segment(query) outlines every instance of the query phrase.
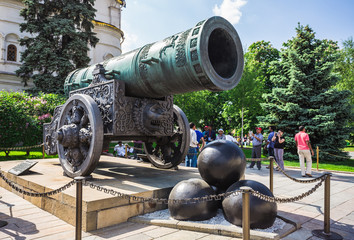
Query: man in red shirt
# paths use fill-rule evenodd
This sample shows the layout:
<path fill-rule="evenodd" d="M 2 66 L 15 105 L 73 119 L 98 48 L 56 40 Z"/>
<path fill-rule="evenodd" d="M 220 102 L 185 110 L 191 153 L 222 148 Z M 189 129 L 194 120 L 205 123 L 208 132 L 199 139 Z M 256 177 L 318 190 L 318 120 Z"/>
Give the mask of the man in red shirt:
<path fill-rule="evenodd" d="M 305 132 L 306 130 L 304 126 L 300 126 L 299 128 L 300 132 L 295 135 L 295 140 L 298 151 L 301 173 L 303 177 L 307 176 L 312 177 L 311 172 L 312 163 L 312 159 L 311 154 L 313 157 L 314 153 L 310 143 L 309 135 Z M 304 159 L 306 159 L 306 171 L 305 173 Z"/>

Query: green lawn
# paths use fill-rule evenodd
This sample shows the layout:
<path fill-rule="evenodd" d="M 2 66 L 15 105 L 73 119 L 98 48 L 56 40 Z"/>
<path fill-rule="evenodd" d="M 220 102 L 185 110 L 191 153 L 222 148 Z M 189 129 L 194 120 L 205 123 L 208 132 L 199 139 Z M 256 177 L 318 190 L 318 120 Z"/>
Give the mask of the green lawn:
<path fill-rule="evenodd" d="M 349 152 L 354 152 L 354 146 L 349 146 L 345 148 L 342 150 Z"/>

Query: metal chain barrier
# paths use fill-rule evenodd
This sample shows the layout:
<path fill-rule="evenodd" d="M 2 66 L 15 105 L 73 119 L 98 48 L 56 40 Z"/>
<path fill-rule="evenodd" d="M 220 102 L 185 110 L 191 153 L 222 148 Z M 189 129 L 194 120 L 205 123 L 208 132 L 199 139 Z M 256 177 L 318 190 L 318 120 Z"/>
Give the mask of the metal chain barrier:
<path fill-rule="evenodd" d="M 41 193 L 37 193 L 24 190 L 22 186 L 20 186 L 12 181 L 8 179 L 0 172 L 0 177 L 14 190 L 22 194 L 33 197 L 45 197 L 57 194 L 69 188 L 75 184 L 77 180 L 73 180 L 61 187 L 55 190 L 47 192 Z"/>
<path fill-rule="evenodd" d="M 207 201 L 216 201 L 221 200 L 225 197 L 231 195 L 235 195 L 235 196 L 243 192 L 240 190 L 238 190 L 231 192 L 214 195 L 210 195 L 202 197 L 194 198 L 177 199 L 155 198 L 150 198 L 140 197 L 122 193 L 115 190 L 106 188 L 93 183 L 92 182 L 84 181 L 84 185 L 101 192 L 112 195 L 118 197 L 134 201 L 141 202 L 157 203 L 162 204 L 167 204 L 170 202 L 177 204 L 182 204 L 195 203 Z"/>
<path fill-rule="evenodd" d="M 246 161 L 256 161 L 254 162 L 261 161 L 266 161 L 270 159 L 266 158 L 246 158 Z"/>
<path fill-rule="evenodd" d="M 177 199 L 155 198 L 148 198 L 140 197 L 122 193 L 117 191 L 100 186 L 91 182 L 85 181 L 84 185 L 96 190 L 122 198 L 140 202 L 145 202 L 167 204 L 170 202 L 180 204 L 196 203 L 201 202 L 208 201 L 221 200 L 231 195 L 237 196 L 244 191 L 241 190 L 237 190 L 230 192 L 214 195 L 210 195 L 202 197 L 195 198 Z M 308 196 L 316 191 L 322 184 L 325 180 L 328 174 L 325 174 L 319 178 L 321 181 L 308 191 L 297 196 L 288 198 L 271 197 L 260 193 L 257 191 L 252 190 L 251 193 L 254 196 L 266 201 L 271 202 L 284 203 L 288 203 L 298 201 Z"/>
<path fill-rule="evenodd" d="M 40 143 L 42 144 L 31 146 L 18 147 L 4 148 L 0 148 L 0 151 L 8 151 L 21 150 L 25 150 L 35 148 L 41 147 L 45 144 L 44 143 Z"/>
<path fill-rule="evenodd" d="M 299 183 L 313 183 L 319 181 L 323 180 L 321 179 L 327 174 L 324 174 L 316 178 L 315 178 L 308 180 L 302 180 L 292 177 L 286 173 L 283 169 L 282 170 L 276 161 L 275 161 L 275 157 L 273 162 L 275 162 L 278 168 L 278 170 L 282 173 L 287 177 L 292 180 Z"/>
<path fill-rule="evenodd" d="M 271 202 L 282 203 L 288 203 L 298 201 L 310 195 L 316 191 L 322 184 L 325 180 L 327 176 L 328 175 L 324 175 L 323 177 L 322 175 L 321 181 L 314 186 L 313 188 L 306 192 L 294 197 L 284 198 L 275 197 L 271 197 L 267 195 L 265 195 L 257 191 L 251 190 L 250 193 L 254 196 L 265 201 Z"/>

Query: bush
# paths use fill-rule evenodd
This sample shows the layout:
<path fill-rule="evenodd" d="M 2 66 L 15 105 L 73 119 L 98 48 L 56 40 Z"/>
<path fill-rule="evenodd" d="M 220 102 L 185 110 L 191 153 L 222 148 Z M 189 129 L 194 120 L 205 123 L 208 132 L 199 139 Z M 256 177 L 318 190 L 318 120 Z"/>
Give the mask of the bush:
<path fill-rule="evenodd" d="M 42 143 L 43 128 L 42 127 L 43 124 L 51 121 L 55 107 L 64 103 L 65 99 L 63 96 L 54 94 L 45 94 L 41 93 L 37 96 L 33 96 L 26 93 L 0 91 L 0 147 L 31 146 Z"/>

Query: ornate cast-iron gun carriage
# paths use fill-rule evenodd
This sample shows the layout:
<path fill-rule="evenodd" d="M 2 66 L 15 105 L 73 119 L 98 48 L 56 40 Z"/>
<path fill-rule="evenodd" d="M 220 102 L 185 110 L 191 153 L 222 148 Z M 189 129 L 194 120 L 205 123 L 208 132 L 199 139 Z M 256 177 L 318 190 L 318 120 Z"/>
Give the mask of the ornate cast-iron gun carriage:
<path fill-rule="evenodd" d="M 173 104 L 173 94 L 177 94 L 208 89 L 212 91 L 230 90 L 237 85 L 243 72 L 243 54 L 242 47 L 238 34 L 231 24 L 221 17 L 212 17 L 199 23 L 191 29 L 174 35 L 156 43 L 146 45 L 141 48 L 107 60 L 100 64 L 76 70 L 69 74 L 65 81 L 64 90 L 69 97 L 65 104 L 56 108 L 52 122 L 44 126 L 45 153 L 52 155 L 57 153 L 65 173 L 71 177 L 89 175 L 95 170 L 102 152 L 102 146 L 113 140 L 140 140 L 144 142 L 144 149 L 150 162 L 158 168 L 171 168 L 178 165 L 185 157 L 189 149 L 190 133 L 188 120 L 182 110 Z"/>

